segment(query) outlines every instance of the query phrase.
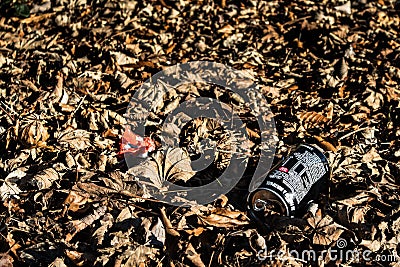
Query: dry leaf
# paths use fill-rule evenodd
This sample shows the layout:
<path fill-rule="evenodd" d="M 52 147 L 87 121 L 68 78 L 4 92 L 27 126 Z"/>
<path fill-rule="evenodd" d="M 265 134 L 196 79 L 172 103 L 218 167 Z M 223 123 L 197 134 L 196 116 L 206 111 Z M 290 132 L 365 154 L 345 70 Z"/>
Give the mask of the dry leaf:
<path fill-rule="evenodd" d="M 238 211 L 233 211 L 223 208 L 216 208 L 212 210 L 211 209 L 210 214 L 206 215 L 199 214 L 199 220 L 208 225 L 219 227 L 231 228 L 239 226 L 248 224 L 249 223 L 248 218 L 245 213 Z"/>
<path fill-rule="evenodd" d="M 9 255 L 8 254 L 0 253 L 0 266 L 5 267 L 13 267 L 13 262 L 14 262 L 13 258 Z"/>
<path fill-rule="evenodd" d="M 319 125 L 323 125 L 328 122 L 330 120 L 323 115 L 314 111 L 310 111 L 308 112 L 304 112 L 299 115 L 299 117 L 303 124 L 307 126 L 307 127 Z"/>
<path fill-rule="evenodd" d="M 345 13 L 349 15 L 353 14 L 352 13 L 351 8 L 351 1 L 349 1 L 344 4 L 339 6 L 333 7 L 337 10 Z"/>
<path fill-rule="evenodd" d="M 334 222 L 330 216 L 326 215 L 322 217 L 321 210 L 319 210 L 314 216 L 307 219 L 309 225 L 313 231 L 313 243 L 320 245 L 329 245 L 333 242 L 337 240 L 344 231 L 344 227 Z"/>
<path fill-rule="evenodd" d="M 205 230 L 206 232 L 206 229 L 202 227 L 197 227 L 199 228 L 196 228 L 192 230 L 186 230 L 184 231 L 190 235 L 195 236 L 200 236 Z"/>
<path fill-rule="evenodd" d="M 17 186 L 16 182 L 21 179 L 21 178 L 26 176 L 25 172 L 19 169 L 16 170 L 8 174 L 0 188 L 0 194 L 1 198 L 3 201 L 12 197 L 17 199 L 19 198 L 19 194 L 23 191 Z"/>
<path fill-rule="evenodd" d="M 192 262 L 194 266 L 199 267 L 205 267 L 205 265 L 201 259 L 200 255 L 198 254 L 191 243 L 189 243 L 185 252 L 186 253 L 186 257 Z"/>
<path fill-rule="evenodd" d="M 70 128 L 62 132 L 57 136 L 56 137 L 58 141 L 61 145 L 66 146 L 70 148 L 78 150 L 82 150 L 87 148 L 92 145 L 91 144 L 90 137 L 90 133 L 84 130 L 80 129 L 76 129 L 76 130 Z"/>
<path fill-rule="evenodd" d="M 106 213 L 100 221 L 101 226 L 98 228 L 96 230 L 93 234 L 93 235 L 97 241 L 97 244 L 100 245 L 102 244 L 105 237 L 105 235 L 108 230 L 108 229 L 112 227 L 114 223 L 114 220 L 112 215 L 108 213 Z"/>
<path fill-rule="evenodd" d="M 323 138 L 319 136 L 313 136 L 319 143 L 320 147 L 327 151 L 337 152 L 337 148 L 331 143 L 327 141 Z"/>
<path fill-rule="evenodd" d="M 183 149 L 179 148 L 169 148 L 163 151 L 158 151 L 139 165 L 134 166 L 129 169 L 129 173 L 141 178 L 141 182 L 145 180 L 149 181 L 149 185 L 156 187 L 157 189 L 161 189 L 166 186 L 165 181 L 168 181 L 172 183 L 178 181 L 186 181 L 190 179 L 194 174 L 191 167 L 191 161 L 187 154 Z"/>
<path fill-rule="evenodd" d="M 59 179 L 60 178 L 58 172 L 53 168 L 47 168 L 49 169 L 45 169 L 40 172 L 33 177 L 33 180 L 35 180 L 36 184 L 40 190 L 50 188 L 54 181 L 55 181 Z"/>
<path fill-rule="evenodd" d="M 362 246 L 364 246 L 370 250 L 370 251 L 375 252 L 379 251 L 379 250 L 381 247 L 381 243 L 377 240 L 362 240 L 360 244 Z"/>
<path fill-rule="evenodd" d="M 171 235 L 174 236 L 180 236 L 179 232 L 174 229 L 170 221 L 167 216 L 165 211 L 165 207 L 163 207 L 160 209 L 161 213 L 161 217 L 163 222 L 165 226 L 166 232 Z"/>
<path fill-rule="evenodd" d="M 343 57 L 336 63 L 334 67 L 335 67 L 335 73 L 336 77 L 340 80 L 344 80 L 347 77 L 348 73 L 348 66 L 346 61 L 344 57 Z"/>
<path fill-rule="evenodd" d="M 73 211 L 74 212 L 81 211 L 86 209 L 86 205 L 89 199 L 89 196 L 80 192 L 75 191 L 71 191 L 66 199 L 65 198 L 64 204 L 67 210 Z"/>
<path fill-rule="evenodd" d="M 128 259 L 123 266 L 128 267 L 143 267 L 148 266 L 147 262 L 148 264 L 149 259 L 154 258 L 154 256 L 158 254 L 158 253 L 157 249 L 147 246 L 143 245 L 139 245 L 134 249 L 132 250 L 127 253 L 131 254 Z"/>
<path fill-rule="evenodd" d="M 74 236 L 81 231 L 87 227 L 90 226 L 101 217 L 106 213 L 107 208 L 106 206 L 102 206 L 92 212 L 94 213 L 88 215 L 82 219 L 71 221 L 69 227 L 72 231 L 66 235 L 65 239 L 67 242 L 71 241 Z"/>
<path fill-rule="evenodd" d="M 370 95 L 364 100 L 367 102 L 367 103 L 374 111 L 381 107 L 384 101 L 384 98 L 382 94 L 378 92 L 371 91 Z"/>
<path fill-rule="evenodd" d="M 368 163 L 370 162 L 382 160 L 381 156 L 378 154 L 376 148 L 373 147 L 373 148 L 364 155 L 363 154 L 362 161 L 363 162 Z"/>
<path fill-rule="evenodd" d="M 67 265 L 65 265 L 64 260 L 61 258 L 56 258 L 50 265 L 49 263 L 49 267 L 67 267 Z"/>
<path fill-rule="evenodd" d="M 65 252 L 67 257 L 77 266 L 86 266 L 91 265 L 91 264 L 94 260 L 95 259 L 94 256 L 88 253 L 78 252 L 80 251 L 71 250 L 67 249 Z"/>
<path fill-rule="evenodd" d="M 20 139 L 23 144 L 28 147 L 33 146 L 40 145 L 44 143 L 49 137 L 49 135 L 47 129 L 44 125 L 42 121 L 35 120 L 22 128 L 22 131 L 20 135 Z"/>

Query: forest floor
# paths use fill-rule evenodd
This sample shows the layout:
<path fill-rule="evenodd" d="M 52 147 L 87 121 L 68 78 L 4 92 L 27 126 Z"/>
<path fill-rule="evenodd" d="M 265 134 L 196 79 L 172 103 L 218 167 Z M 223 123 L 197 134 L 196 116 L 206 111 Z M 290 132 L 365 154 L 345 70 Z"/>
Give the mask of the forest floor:
<path fill-rule="evenodd" d="M 311 266 L 400 266 L 400 141 L 400 17 L 400 2 L 392 0 L 316 1 L 300 0 L 286 1 L 175 0 L 126 1 L 52 0 L 19 2 L 0 0 L 0 191 L 2 204 L 0 208 L 0 266 Z M 128 104 L 139 87 L 154 74 L 176 64 L 202 60 L 216 62 L 247 72 L 258 85 L 274 116 L 278 138 L 275 156 L 276 163 L 301 143 L 317 144 L 327 152 L 332 172 L 328 190 L 322 192 L 312 209 L 294 218 L 269 213 L 261 224 L 247 214 L 245 197 L 250 180 L 244 177 L 235 189 L 209 204 L 185 206 L 174 206 L 146 195 L 145 186 L 119 155 Z M 144 161 L 167 159 L 159 156 L 161 123 L 171 111 L 184 100 L 203 96 L 220 100 L 235 108 L 246 107 L 237 96 L 214 86 L 199 87 L 194 83 L 193 88 L 171 91 L 151 113 L 151 124 L 144 134 L 154 140 L 155 148 Z M 201 138 L 208 135 L 221 149 L 207 175 L 199 173 L 196 181 L 215 179 L 230 162 L 226 135 L 210 121 L 202 119 L 183 129 L 181 154 L 190 154 Z M 255 164 L 262 144 L 260 131 L 242 113 L 248 135 L 247 150 L 250 164 Z M 187 183 L 187 173 L 178 177 Z"/>

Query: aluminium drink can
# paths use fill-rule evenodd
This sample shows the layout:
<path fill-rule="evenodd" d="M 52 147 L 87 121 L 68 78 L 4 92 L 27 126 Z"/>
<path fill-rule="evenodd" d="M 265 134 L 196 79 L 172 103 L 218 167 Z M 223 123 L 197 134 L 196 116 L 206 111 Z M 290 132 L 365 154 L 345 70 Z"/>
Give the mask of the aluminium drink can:
<path fill-rule="evenodd" d="M 283 160 L 273 167 L 259 187 L 248 194 L 248 208 L 251 213 L 259 218 L 264 216 L 267 210 L 273 211 L 283 215 L 293 217 L 304 211 L 308 204 L 317 197 L 322 188 L 327 182 L 330 176 L 330 169 L 328 161 L 321 149 L 315 146 L 306 144 L 300 145 Z"/>

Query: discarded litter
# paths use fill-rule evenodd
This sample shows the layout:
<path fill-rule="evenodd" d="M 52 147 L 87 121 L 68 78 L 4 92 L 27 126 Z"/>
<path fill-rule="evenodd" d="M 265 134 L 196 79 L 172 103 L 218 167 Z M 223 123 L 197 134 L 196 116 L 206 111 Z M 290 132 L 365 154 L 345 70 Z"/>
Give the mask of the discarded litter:
<path fill-rule="evenodd" d="M 330 174 L 330 169 L 328 161 L 322 150 L 314 146 L 304 144 L 299 146 L 285 159 L 277 164 L 268 174 L 259 188 L 250 193 L 248 197 L 248 207 L 251 214 L 261 218 L 268 211 L 276 212 L 282 215 L 291 216 L 297 215 L 304 210 L 311 201 L 316 198 L 323 186 L 329 178 Z"/>
<path fill-rule="evenodd" d="M 156 147 L 154 142 L 151 138 L 147 137 L 142 137 L 138 135 L 133 132 L 127 127 L 122 137 L 120 144 L 120 151 L 119 151 L 117 156 L 122 157 L 126 154 L 128 154 L 136 157 L 145 158 L 148 156 L 148 152 L 150 152 L 154 151 Z"/>

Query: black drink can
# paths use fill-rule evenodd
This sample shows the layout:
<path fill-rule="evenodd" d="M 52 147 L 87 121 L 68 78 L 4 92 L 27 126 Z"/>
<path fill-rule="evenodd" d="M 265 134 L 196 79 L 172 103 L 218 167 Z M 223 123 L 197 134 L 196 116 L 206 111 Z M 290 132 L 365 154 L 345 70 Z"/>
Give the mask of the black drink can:
<path fill-rule="evenodd" d="M 327 184 L 330 176 L 330 169 L 328 161 L 322 150 L 314 146 L 306 144 L 300 145 L 283 160 L 273 167 L 259 187 L 248 195 L 248 207 L 250 212 L 259 218 L 263 216 L 267 210 L 276 212 L 283 215 L 293 217 L 304 211 L 308 204 L 317 197 L 323 186 Z"/>

